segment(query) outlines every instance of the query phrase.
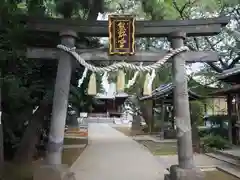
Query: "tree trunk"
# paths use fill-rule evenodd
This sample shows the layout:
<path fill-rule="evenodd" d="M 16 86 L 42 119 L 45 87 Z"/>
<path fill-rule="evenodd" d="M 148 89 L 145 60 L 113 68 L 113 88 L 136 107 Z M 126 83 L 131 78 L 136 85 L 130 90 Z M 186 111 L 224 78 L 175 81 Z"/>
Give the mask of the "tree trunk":
<path fill-rule="evenodd" d="M 232 134 L 232 106 L 233 108 L 232 103 L 232 99 L 234 98 L 230 95 L 228 95 L 227 98 L 227 104 L 228 118 L 228 139 L 231 144 L 233 143 Z"/>
<path fill-rule="evenodd" d="M 142 115 L 142 116 L 144 119 L 147 125 L 149 126 L 150 122 L 148 120 L 147 111 L 145 107 L 144 109 L 144 104 L 142 103 L 140 103 L 140 108 Z"/>
<path fill-rule="evenodd" d="M 190 114 L 191 122 L 192 140 L 193 152 L 198 153 L 200 153 L 200 138 L 198 128 L 198 116 L 197 114 L 201 112 L 197 112 L 196 109 L 194 111 L 194 107 L 191 107 L 195 105 L 190 103 Z"/>
<path fill-rule="evenodd" d="M 133 119 L 131 129 L 131 134 L 132 136 L 136 135 L 140 132 L 141 128 L 141 117 L 138 115 L 133 115 Z"/>
<path fill-rule="evenodd" d="M 0 178 L 2 178 L 3 169 L 4 163 L 4 144 L 3 133 L 2 118 L 2 110 L 1 101 L 2 103 L 1 99 L 2 95 L 1 92 L 2 84 L 0 81 Z M 1 77 L 1 72 L 0 74 L 0 79 Z"/>
<path fill-rule="evenodd" d="M 171 113 L 171 127 L 174 131 L 175 129 L 175 125 L 174 112 L 173 113 L 174 110 L 172 108 Z"/>
<path fill-rule="evenodd" d="M 193 152 L 200 153 L 200 137 L 198 133 L 197 122 L 192 119 L 193 123 L 192 121 L 192 137 L 193 141 L 192 139 L 193 145 Z"/>
<path fill-rule="evenodd" d="M 240 97 L 239 99 L 239 95 L 237 92 L 235 99 L 236 113 L 237 118 L 236 125 L 234 125 L 238 127 L 236 128 L 237 132 L 237 144 L 240 144 L 240 126 L 239 128 L 240 124 L 240 107 L 239 103 Z"/>
<path fill-rule="evenodd" d="M 142 117 L 143 117 L 145 121 L 148 126 L 149 130 L 149 132 L 152 132 L 154 124 L 153 123 L 153 115 L 152 110 L 153 106 L 152 108 L 152 103 L 148 102 L 145 102 L 145 104 L 142 104 L 141 102 L 140 107 L 142 113 Z"/>
<path fill-rule="evenodd" d="M 36 145 L 40 135 L 40 130 L 42 127 L 44 120 L 44 116 L 49 115 L 51 110 L 51 109 L 50 105 L 46 104 L 41 104 L 37 111 L 33 114 L 32 119 L 29 124 L 25 131 L 23 136 L 19 147 L 14 157 L 14 161 L 18 163 L 24 163 L 31 162 L 35 151 L 35 145 Z"/>
<path fill-rule="evenodd" d="M 160 122 L 161 120 L 160 125 L 160 139 L 163 140 L 164 138 L 164 127 L 165 113 L 166 108 L 165 107 L 164 103 L 162 101 L 161 108 L 161 117 Z"/>

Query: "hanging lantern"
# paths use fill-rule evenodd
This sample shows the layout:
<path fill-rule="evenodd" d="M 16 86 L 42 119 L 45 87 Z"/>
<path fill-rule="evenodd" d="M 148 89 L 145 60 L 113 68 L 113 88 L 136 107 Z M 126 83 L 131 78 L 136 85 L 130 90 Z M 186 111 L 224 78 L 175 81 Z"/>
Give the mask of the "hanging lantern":
<path fill-rule="evenodd" d="M 125 74 L 123 70 L 119 70 L 117 78 L 117 92 L 124 92 L 125 82 Z"/>
<path fill-rule="evenodd" d="M 96 74 L 94 73 L 92 73 L 90 77 L 89 83 L 88 86 L 88 95 L 96 95 L 97 93 L 96 78 Z"/>

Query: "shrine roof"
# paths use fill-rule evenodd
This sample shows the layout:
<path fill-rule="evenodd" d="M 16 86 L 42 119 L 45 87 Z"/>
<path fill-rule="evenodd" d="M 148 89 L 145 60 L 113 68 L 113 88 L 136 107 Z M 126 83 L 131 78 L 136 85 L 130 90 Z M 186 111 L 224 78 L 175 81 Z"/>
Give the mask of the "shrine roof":
<path fill-rule="evenodd" d="M 232 94 L 239 93 L 240 88 L 240 84 L 235 84 L 237 85 L 233 85 L 227 88 L 223 88 L 216 91 L 210 94 L 210 95 L 215 96 L 225 96 L 229 94 Z"/>
<path fill-rule="evenodd" d="M 174 87 L 173 83 L 168 83 L 170 84 L 164 84 L 159 86 L 159 87 L 152 91 L 152 95 L 148 96 L 144 96 L 139 99 L 141 100 L 158 99 L 171 99 L 173 96 L 173 91 Z M 190 100 L 194 100 L 202 98 L 203 97 L 199 95 L 189 89 L 188 92 Z"/>
<path fill-rule="evenodd" d="M 237 65 L 236 67 L 223 71 L 218 77 L 218 79 L 229 83 L 235 83 L 239 84 L 240 82 L 240 77 L 239 79 L 240 73 L 240 65 Z"/>
<path fill-rule="evenodd" d="M 128 96 L 128 94 L 123 92 L 119 93 L 110 94 L 104 93 L 99 93 L 94 97 L 97 99 L 107 100 L 107 99 L 111 100 L 112 99 L 123 98 L 127 98 Z"/>

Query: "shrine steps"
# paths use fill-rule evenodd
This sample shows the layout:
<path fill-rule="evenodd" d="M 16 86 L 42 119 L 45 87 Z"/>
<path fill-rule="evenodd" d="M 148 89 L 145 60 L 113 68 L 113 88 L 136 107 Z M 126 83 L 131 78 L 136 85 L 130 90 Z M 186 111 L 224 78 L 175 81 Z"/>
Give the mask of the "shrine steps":
<path fill-rule="evenodd" d="M 213 153 L 206 153 L 207 156 L 217 159 L 221 161 L 225 162 L 234 166 L 240 167 L 240 162 L 238 158 L 229 156 L 226 154 L 219 152 L 215 152 Z"/>

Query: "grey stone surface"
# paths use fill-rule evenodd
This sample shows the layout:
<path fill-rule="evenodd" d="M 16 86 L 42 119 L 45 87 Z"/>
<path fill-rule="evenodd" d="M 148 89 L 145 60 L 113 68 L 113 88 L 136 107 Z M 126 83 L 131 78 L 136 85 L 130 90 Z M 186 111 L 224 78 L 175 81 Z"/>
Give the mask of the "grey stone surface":
<path fill-rule="evenodd" d="M 240 159 L 240 147 L 233 147 L 232 149 L 224 150 L 219 150 L 218 152 L 222 153 L 224 155 L 231 157 L 231 158 Z"/>
<path fill-rule="evenodd" d="M 72 70 L 72 58 L 67 52 L 60 51 L 57 71 L 57 75 L 54 89 L 54 93 L 52 111 L 51 123 L 50 128 L 49 137 L 49 141 L 47 157 L 48 164 L 62 164 L 62 156 L 61 152 L 62 148 L 62 144 L 64 139 L 66 119 L 68 104 L 68 100 Z M 60 32 L 61 39 L 61 43 L 69 47 L 75 47 L 75 41 L 76 33 L 69 30 Z"/>
<path fill-rule="evenodd" d="M 69 169 L 67 165 L 43 165 L 45 166 L 40 166 L 39 168 L 35 170 L 33 180 L 77 180 L 75 179 L 75 175 L 74 173 L 69 171 Z"/>
<path fill-rule="evenodd" d="M 230 174 L 238 178 L 240 178 L 240 172 L 238 167 L 225 164 L 223 165 L 217 167 L 217 168 L 222 171 Z"/>
<path fill-rule="evenodd" d="M 81 137 L 83 138 L 78 138 L 77 141 L 78 145 L 84 145 L 84 146 L 88 144 L 88 137 Z M 69 137 L 69 136 L 68 135 L 68 137 Z M 65 146 L 65 145 L 64 144 L 64 146 Z"/>
<path fill-rule="evenodd" d="M 219 166 L 225 164 L 224 162 L 207 156 L 203 154 L 194 154 L 194 164 L 198 167 L 214 167 Z M 176 155 L 171 155 L 169 156 L 155 156 L 155 157 L 161 165 L 162 166 L 165 168 L 169 168 L 170 166 L 178 163 L 178 156 Z"/>
<path fill-rule="evenodd" d="M 173 57 L 172 65 L 173 83 L 174 87 L 173 92 L 174 96 L 173 100 L 174 110 L 174 116 L 176 120 L 177 133 L 178 145 L 178 163 L 180 167 L 185 169 L 193 167 L 193 157 L 192 138 L 191 127 L 190 114 L 189 105 L 188 90 L 188 86 L 185 66 L 186 62 L 185 61 L 185 56 L 183 52 Z M 184 46 L 184 41 L 186 37 L 186 32 L 181 32 L 176 31 L 169 34 L 169 39 L 171 43 L 171 48 L 176 49 Z"/>
<path fill-rule="evenodd" d="M 64 145 L 63 148 L 65 149 L 78 148 L 84 148 L 88 145 L 86 144 L 78 144 L 74 145 Z"/>
<path fill-rule="evenodd" d="M 167 139 L 161 140 L 158 136 L 154 135 L 139 135 L 131 137 L 135 140 L 150 140 L 156 142 L 162 143 L 166 142 L 167 143 L 171 142 L 175 143 L 173 142 L 177 143 L 177 140 L 175 139 Z"/>
<path fill-rule="evenodd" d="M 114 120 L 114 118 L 110 118 L 100 117 L 88 117 L 87 119 L 86 117 L 86 122 L 89 123 L 102 123 L 107 124 L 105 123 L 109 124 L 113 124 Z"/>
<path fill-rule="evenodd" d="M 197 167 L 203 169 L 216 168 L 229 173 L 235 176 L 236 177 L 240 178 L 240 175 L 239 166 L 236 166 L 221 160 L 214 158 L 208 156 L 203 154 L 194 154 L 194 162 Z M 169 156 L 157 156 L 156 158 L 161 165 L 162 166 L 164 166 L 164 168 L 168 168 L 172 165 L 177 163 L 178 162 L 177 155 L 173 155 Z M 171 178 L 169 177 L 164 178 L 167 180 L 167 178 Z"/>
<path fill-rule="evenodd" d="M 153 156 L 145 147 L 140 145 L 131 138 L 126 136 L 112 128 L 108 124 L 90 123 L 89 126 L 89 144 L 81 155 L 71 168 L 71 172 L 74 172 L 77 180 L 97 180 L 101 179 L 108 180 L 132 179 L 143 180 L 163 180 L 165 175 L 170 173 L 165 169 L 176 163 L 177 165 L 178 159 L 177 155 L 165 156 Z M 239 172 L 235 169 L 230 166 L 225 162 L 212 158 L 202 154 L 194 154 L 194 161 L 196 166 L 200 168 L 220 167 L 232 173 L 239 174 Z M 195 171 L 187 172 L 188 173 L 192 173 Z"/>
<path fill-rule="evenodd" d="M 203 180 L 205 176 L 203 172 L 198 168 L 187 169 L 183 169 L 176 165 L 172 165 L 170 168 L 170 180 Z"/>
<path fill-rule="evenodd" d="M 71 171 L 75 173 L 77 180 L 121 180 L 125 179 L 134 180 L 164 180 L 164 174 L 168 172 L 157 162 L 156 158 L 145 148 L 130 138 L 117 131 L 106 124 L 89 123 L 89 144 L 81 155 L 71 168 Z"/>
<path fill-rule="evenodd" d="M 220 160 L 227 163 L 232 164 L 230 165 L 240 166 L 240 163 L 238 159 L 236 158 L 232 158 L 221 154 L 213 153 L 206 153 L 207 156 Z"/>

